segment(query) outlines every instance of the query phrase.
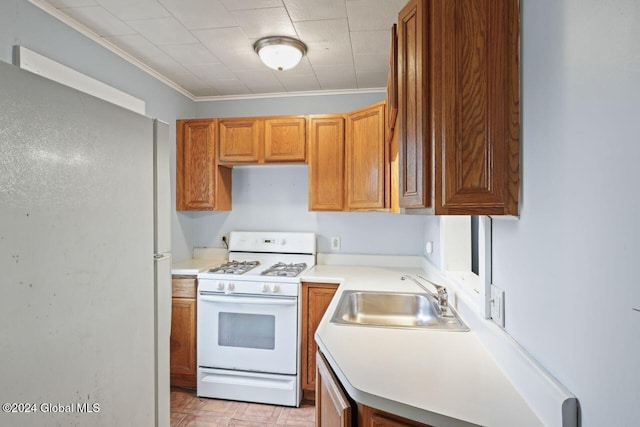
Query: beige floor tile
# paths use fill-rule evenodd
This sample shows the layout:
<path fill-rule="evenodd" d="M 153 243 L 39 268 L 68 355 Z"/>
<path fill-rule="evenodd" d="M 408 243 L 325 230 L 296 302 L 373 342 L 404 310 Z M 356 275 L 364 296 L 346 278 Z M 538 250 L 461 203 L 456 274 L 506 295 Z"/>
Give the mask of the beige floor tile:
<path fill-rule="evenodd" d="M 186 415 L 185 417 L 179 425 L 179 427 L 225 427 L 229 425 L 229 419 L 227 418 L 220 417 L 213 415 L 205 414 L 203 415 Z"/>
<path fill-rule="evenodd" d="M 228 427 L 274 427 L 278 425 L 276 424 L 271 423 L 267 422 L 251 421 L 243 420 L 233 419 L 229 422 Z"/>
<path fill-rule="evenodd" d="M 314 406 L 305 402 L 298 408 L 276 406 L 272 405 L 203 398 L 196 397 L 196 390 L 171 388 L 171 427 L 215 427 L 219 426 L 232 427 L 275 427 L 279 426 L 302 427 L 314 427 L 315 423 Z"/>
<path fill-rule="evenodd" d="M 175 412 L 177 413 L 171 413 L 170 420 L 170 426 L 173 427 L 178 427 L 181 421 L 185 418 L 186 414 L 184 413 L 179 413 Z"/>
<path fill-rule="evenodd" d="M 233 418 L 238 420 L 274 423 L 278 420 L 284 408 L 283 407 L 265 404 L 247 403 L 241 403 Z"/>
<path fill-rule="evenodd" d="M 284 408 L 278 420 L 278 425 L 284 425 L 306 427 L 310 427 L 315 425 L 315 408 L 312 406 L 304 405 L 298 408 Z"/>
<path fill-rule="evenodd" d="M 221 417 L 232 418 L 237 411 L 242 405 L 241 403 L 233 401 L 205 398 L 198 398 L 190 410 L 191 414 L 215 415 Z"/>
<path fill-rule="evenodd" d="M 184 389 L 176 388 L 172 388 L 170 398 L 170 406 L 171 412 L 180 412 L 182 413 L 189 412 L 197 401 L 197 396 L 195 395 L 195 391 Z"/>

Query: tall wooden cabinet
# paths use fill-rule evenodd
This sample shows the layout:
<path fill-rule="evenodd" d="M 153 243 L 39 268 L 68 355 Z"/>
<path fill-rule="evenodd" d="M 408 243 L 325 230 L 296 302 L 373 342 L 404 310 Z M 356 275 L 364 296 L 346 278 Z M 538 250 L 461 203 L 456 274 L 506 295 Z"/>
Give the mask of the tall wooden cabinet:
<path fill-rule="evenodd" d="M 198 210 L 231 210 L 231 170 L 217 165 L 217 123 L 215 119 L 193 119 L 191 120 L 178 120 L 176 127 L 176 207 L 177 211 Z"/>
<path fill-rule="evenodd" d="M 315 397 L 316 373 L 316 359 L 317 345 L 314 338 L 315 332 L 331 301 L 336 292 L 338 285 L 329 283 L 316 283 L 302 282 L 301 293 L 301 327 L 302 331 L 301 344 L 301 387 L 303 391 L 303 395 L 306 400 L 313 400 Z"/>
<path fill-rule="evenodd" d="M 348 210 L 361 210 L 383 209 L 388 207 L 389 184 L 388 147 L 386 140 L 385 102 L 380 102 L 352 112 L 347 115 L 346 130 L 345 170 L 346 182 L 346 205 Z"/>
<path fill-rule="evenodd" d="M 308 168 L 309 176 L 309 211 L 341 211 L 345 209 L 345 170 L 344 154 L 345 148 L 344 115 L 320 115 L 310 116 L 308 120 L 309 162 Z"/>
<path fill-rule="evenodd" d="M 410 0 L 398 17 L 398 113 L 400 192 L 400 206 L 408 208 L 433 208 L 436 214 L 496 215 L 505 214 L 518 215 L 519 169 L 519 67 L 518 63 L 519 27 L 518 0 Z"/>
<path fill-rule="evenodd" d="M 197 380 L 196 325 L 197 305 L 196 295 L 197 289 L 197 279 L 193 277 L 174 276 L 172 280 L 172 310 L 170 344 L 170 381 L 173 386 L 196 388 Z"/>
<path fill-rule="evenodd" d="M 356 211 L 389 210 L 390 188 L 389 145 L 385 142 L 387 125 L 384 101 L 344 114 L 310 116 L 308 124 L 309 148 L 309 211 Z"/>

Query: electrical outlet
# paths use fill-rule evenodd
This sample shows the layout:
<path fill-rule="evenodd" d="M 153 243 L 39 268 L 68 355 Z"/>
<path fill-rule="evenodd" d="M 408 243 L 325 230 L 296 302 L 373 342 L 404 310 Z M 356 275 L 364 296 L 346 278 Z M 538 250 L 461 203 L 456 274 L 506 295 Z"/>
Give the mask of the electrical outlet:
<path fill-rule="evenodd" d="M 339 250 L 340 250 L 341 245 L 341 241 L 340 237 L 331 237 L 331 249 L 336 251 Z"/>
<path fill-rule="evenodd" d="M 491 317 L 493 321 L 503 328 L 504 328 L 505 324 L 505 319 L 504 315 L 505 311 L 505 296 L 504 291 L 492 284 L 491 287 L 491 297 L 490 301 Z"/>

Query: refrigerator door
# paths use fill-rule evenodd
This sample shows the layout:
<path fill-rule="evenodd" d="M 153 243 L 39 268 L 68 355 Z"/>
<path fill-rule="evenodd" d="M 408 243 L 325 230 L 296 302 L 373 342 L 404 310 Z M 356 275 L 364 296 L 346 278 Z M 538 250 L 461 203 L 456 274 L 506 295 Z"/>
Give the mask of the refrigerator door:
<path fill-rule="evenodd" d="M 2 414 L 0 424 L 15 426 L 94 425 L 153 426 L 156 422 L 154 357 L 156 353 L 154 290 L 153 173 L 153 120 L 29 73 L 0 61 L 0 256 L 2 267 L 2 297 L 0 301 L 0 402 L 27 402 L 68 405 L 76 410 L 57 410 Z"/>
<path fill-rule="evenodd" d="M 171 235 L 170 231 L 171 217 L 170 162 L 170 134 L 169 125 L 158 120 L 154 120 L 154 161 L 155 217 L 155 229 L 154 252 L 157 254 L 167 253 L 171 251 Z"/>
<path fill-rule="evenodd" d="M 171 258 L 169 254 L 161 255 L 155 255 L 156 323 L 156 377 L 157 381 L 156 390 L 157 426 L 162 427 L 169 427 L 170 423 L 170 343 L 171 321 L 171 296 L 172 291 L 171 284 Z"/>

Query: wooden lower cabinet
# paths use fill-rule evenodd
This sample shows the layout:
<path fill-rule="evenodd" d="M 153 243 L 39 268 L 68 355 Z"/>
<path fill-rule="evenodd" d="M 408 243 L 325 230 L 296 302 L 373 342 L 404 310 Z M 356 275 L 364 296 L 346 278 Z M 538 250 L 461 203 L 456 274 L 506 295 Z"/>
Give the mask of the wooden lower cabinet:
<path fill-rule="evenodd" d="M 316 427 L 352 427 L 352 407 L 335 376 L 321 353 L 317 351 L 316 356 L 317 375 L 316 380 Z"/>
<path fill-rule="evenodd" d="M 429 425 L 417 422 L 383 411 L 367 406 L 358 404 L 358 420 L 357 427 L 404 427 L 408 426 L 417 427 L 430 427 Z"/>
<path fill-rule="evenodd" d="M 316 427 L 401 427 L 405 426 L 416 427 L 432 427 L 426 424 L 404 418 L 394 414 L 355 402 L 345 392 L 323 355 L 318 351 L 316 355 L 317 374 L 316 379 Z"/>
<path fill-rule="evenodd" d="M 315 332 L 330 303 L 336 292 L 338 285 L 329 283 L 315 283 L 303 282 L 301 296 L 302 314 L 301 327 L 302 331 L 301 350 L 301 387 L 303 391 L 303 398 L 306 400 L 315 400 L 316 360 L 317 345 L 314 338 Z"/>
<path fill-rule="evenodd" d="M 172 310 L 170 344 L 170 382 L 172 386 L 196 388 L 197 382 L 196 326 L 197 304 L 196 300 L 197 278 L 175 277 L 172 280 Z"/>

